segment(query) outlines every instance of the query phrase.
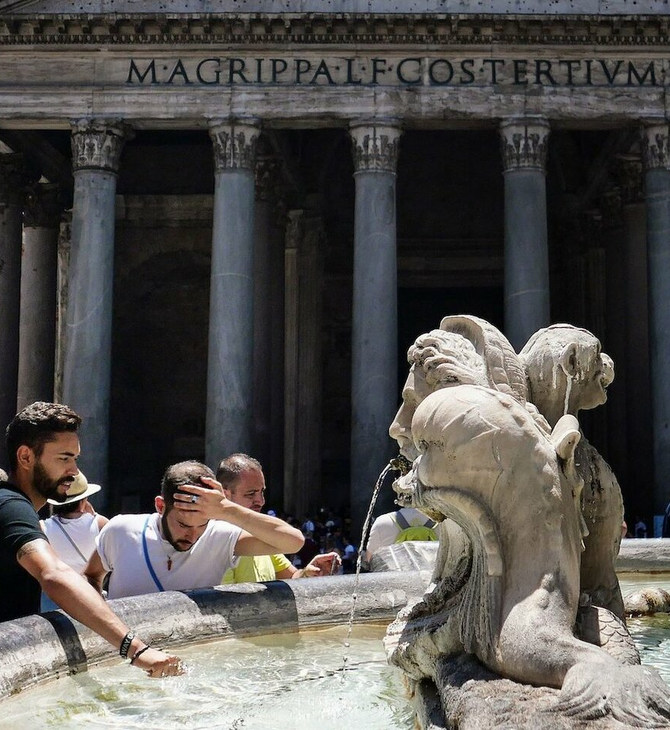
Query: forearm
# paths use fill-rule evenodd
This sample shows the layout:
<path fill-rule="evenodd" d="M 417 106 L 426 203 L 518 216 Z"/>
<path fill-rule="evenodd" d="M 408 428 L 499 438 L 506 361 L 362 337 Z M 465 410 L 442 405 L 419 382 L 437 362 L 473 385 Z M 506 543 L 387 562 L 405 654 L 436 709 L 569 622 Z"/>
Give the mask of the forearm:
<path fill-rule="evenodd" d="M 69 569 L 55 567 L 44 572 L 40 580 L 42 588 L 47 595 L 73 618 L 79 621 L 100 635 L 118 650 L 124 637 L 129 630 L 125 623 L 113 613 L 99 593 L 87 581 L 84 577 Z M 133 645 L 140 643 L 137 638 Z"/>
<path fill-rule="evenodd" d="M 304 537 L 300 531 L 278 518 L 256 512 L 226 500 L 226 505 L 222 509 L 220 518 L 243 529 L 257 539 L 271 546 L 276 553 L 295 553 L 304 545 Z"/>

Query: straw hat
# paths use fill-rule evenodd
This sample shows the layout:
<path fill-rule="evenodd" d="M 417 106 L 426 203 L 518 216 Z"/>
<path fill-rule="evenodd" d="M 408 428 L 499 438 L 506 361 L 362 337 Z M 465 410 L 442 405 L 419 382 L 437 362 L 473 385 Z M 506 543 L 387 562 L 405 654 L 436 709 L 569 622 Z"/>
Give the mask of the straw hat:
<path fill-rule="evenodd" d="M 57 506 L 63 505 L 79 501 L 92 495 L 100 491 L 102 486 L 95 484 L 89 484 L 84 474 L 80 471 L 66 493 L 66 499 L 62 501 L 58 501 L 53 499 L 47 499 L 47 503 Z"/>

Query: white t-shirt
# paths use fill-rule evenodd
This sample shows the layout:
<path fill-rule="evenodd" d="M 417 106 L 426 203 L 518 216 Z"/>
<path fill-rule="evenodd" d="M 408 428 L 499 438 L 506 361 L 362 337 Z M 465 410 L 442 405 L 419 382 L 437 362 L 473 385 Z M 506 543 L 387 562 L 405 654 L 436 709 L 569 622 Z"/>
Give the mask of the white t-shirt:
<path fill-rule="evenodd" d="M 88 513 L 82 513 L 79 517 L 72 519 L 66 519 L 56 515 L 46 519 L 43 523 L 45 532 L 53 549 L 62 560 L 79 573 L 82 573 L 87 564 L 90 557 L 96 549 L 96 539 L 99 533 L 98 516 Z M 66 532 L 70 539 L 63 533 Z"/>
<path fill-rule="evenodd" d="M 242 529 L 222 521 L 211 520 L 200 539 L 187 551 L 176 551 L 170 543 L 162 538 L 158 529 L 159 515 L 155 513 L 151 515 L 120 515 L 115 517 L 101 530 L 96 542 L 98 552 L 105 569 L 111 572 L 108 589 L 108 598 L 116 598 L 158 592 L 158 588 L 151 575 L 145 556 L 142 536 L 144 531 L 149 561 L 164 590 L 187 590 L 219 585 L 225 572 L 238 563 L 234 550 Z M 168 557 L 172 563 L 168 571 Z"/>
<path fill-rule="evenodd" d="M 371 528 L 366 553 L 366 557 L 368 561 L 375 552 L 382 547 L 394 544 L 397 537 L 401 531 L 401 529 L 394 518 L 397 512 L 391 512 L 379 516 L 374 522 Z M 421 526 L 425 524 L 428 518 L 421 512 L 414 508 L 402 508 L 400 511 L 410 526 Z"/>

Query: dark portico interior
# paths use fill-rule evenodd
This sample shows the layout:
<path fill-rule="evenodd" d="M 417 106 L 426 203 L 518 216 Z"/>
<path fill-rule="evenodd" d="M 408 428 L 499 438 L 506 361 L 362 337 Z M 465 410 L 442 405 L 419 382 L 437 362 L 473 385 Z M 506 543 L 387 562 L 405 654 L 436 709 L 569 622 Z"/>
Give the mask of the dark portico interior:
<path fill-rule="evenodd" d="M 209 273 L 214 165 L 208 132 L 142 130 L 124 148 L 117 190 L 110 468 L 113 510 L 148 508 L 166 464 L 183 458 L 204 458 Z M 323 505 L 347 509 L 349 489 L 351 329 L 354 220 L 354 178 L 349 137 L 343 128 L 267 130 L 258 153 L 276 161 L 266 203 L 272 211 L 275 246 L 269 277 L 259 284 L 270 293 L 271 306 L 258 317 L 266 320 L 255 368 L 257 457 L 266 465 L 269 505 L 293 509 L 289 497 L 284 505 L 285 485 L 310 491 L 306 501 L 311 510 Z M 645 252 L 625 250 L 623 232 L 632 184 L 621 172 L 636 163 L 630 130 L 557 130 L 550 137 L 547 183 L 552 322 L 564 321 L 593 330 L 615 362 L 617 374 L 607 406 L 581 418 L 587 437 L 609 461 L 622 484 L 628 517 L 651 514 L 651 422 L 648 367 L 646 265 Z M 468 130 L 407 130 L 402 137 L 397 175 L 398 293 L 398 395 L 406 373 L 405 351 L 418 334 L 438 326 L 443 315 L 461 313 L 477 314 L 503 329 L 504 197 L 499 138 L 495 129 Z M 286 382 L 286 351 L 296 342 L 286 321 L 295 284 L 285 280 L 283 251 L 288 219 L 299 209 L 318 233 L 320 256 L 297 245 L 298 276 L 314 276 L 312 292 L 320 306 L 300 311 L 309 336 L 300 340 L 300 359 L 310 350 L 319 372 L 302 370 Z M 69 170 L 69 131 L 46 130 L 37 132 L 6 132 L 5 142 L 39 161 L 48 179 L 55 178 L 59 158 Z M 309 484 L 288 454 L 289 448 L 312 462 Z M 309 444 L 293 445 L 286 429 L 309 434 Z M 301 406 L 314 392 L 317 407 Z M 59 180 L 67 189 L 69 176 L 62 172 Z"/>

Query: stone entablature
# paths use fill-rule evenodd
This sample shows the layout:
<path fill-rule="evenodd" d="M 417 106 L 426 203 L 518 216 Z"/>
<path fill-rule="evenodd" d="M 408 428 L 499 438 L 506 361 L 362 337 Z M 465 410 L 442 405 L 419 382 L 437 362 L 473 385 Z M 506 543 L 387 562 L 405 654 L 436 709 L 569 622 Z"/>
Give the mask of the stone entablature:
<path fill-rule="evenodd" d="M 153 3 L 89 2 L 86 14 L 78 3 L 0 2 L 0 104 L 4 126 L 67 127 L 74 118 L 123 118 L 137 128 L 207 128 L 215 118 L 255 117 L 267 126 L 345 126 L 358 118 L 398 118 L 409 128 L 492 127 L 502 119 L 521 114 L 540 115 L 559 125 L 622 126 L 643 119 L 662 121 L 668 116 L 667 81 L 670 77 L 670 14 L 660 14 L 651 0 L 648 15 L 577 14 L 589 8 L 588 2 L 566 2 L 572 14 L 494 14 L 419 12 L 432 3 L 396 3 L 393 12 L 371 12 L 371 3 L 350 3 L 350 12 L 324 12 L 324 3 L 314 12 L 280 13 L 278 3 L 190 3 L 165 0 L 160 14 Z M 185 6 L 230 9 L 225 13 L 184 12 Z M 625 6 L 614 2 L 608 12 Z M 74 11 L 57 14 L 56 7 Z M 145 13 L 127 12 L 142 7 Z"/>
<path fill-rule="evenodd" d="M 670 14 L 634 16 L 628 13 L 620 16 L 597 14 L 536 15 L 512 14 L 382 13 L 352 12 L 342 13 L 261 13 L 191 14 L 183 16 L 168 12 L 162 14 L 130 13 L 123 15 L 97 15 L 78 13 L 21 15 L 0 15 L 0 45 L 73 45 L 130 44 L 177 45 L 198 43 L 281 46 L 298 43 L 306 45 L 336 44 L 433 45 L 438 46 L 501 43 L 525 45 L 550 45 L 650 46 L 667 44 L 670 37 Z"/>
<path fill-rule="evenodd" d="M 139 9 L 145 13 L 176 14 L 222 13 L 229 14 L 240 12 L 266 14 L 286 13 L 291 6 L 286 0 L 86 0 L 85 7 L 86 12 L 94 15 L 114 13 L 119 14 L 137 13 Z M 487 5 L 491 13 L 548 16 L 571 14 L 591 14 L 640 16 L 647 14 L 667 14 L 667 3 L 663 0 L 536 0 L 530 4 L 516 0 L 489 0 Z M 347 14 L 390 15 L 441 13 L 468 15 L 481 13 L 481 3 L 477 0 L 364 0 L 300 0 L 300 12 L 311 15 L 316 13 Z M 0 12 L 22 14 L 44 14 L 49 15 L 82 12 L 85 6 L 80 2 L 63 0 L 0 0 Z"/>

